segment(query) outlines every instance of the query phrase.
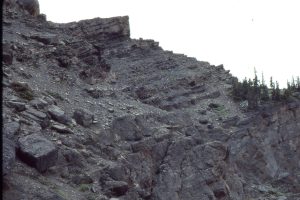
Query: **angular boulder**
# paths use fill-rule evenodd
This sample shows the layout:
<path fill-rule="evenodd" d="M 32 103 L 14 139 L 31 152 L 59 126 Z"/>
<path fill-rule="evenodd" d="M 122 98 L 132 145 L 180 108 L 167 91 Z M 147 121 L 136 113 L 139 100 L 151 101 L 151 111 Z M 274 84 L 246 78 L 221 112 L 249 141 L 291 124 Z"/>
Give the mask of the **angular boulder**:
<path fill-rule="evenodd" d="M 94 119 L 94 115 L 88 111 L 84 109 L 79 109 L 75 110 L 73 117 L 75 119 L 76 123 L 77 123 L 85 127 L 86 127 L 90 126 L 93 122 Z"/>
<path fill-rule="evenodd" d="M 17 156 L 24 162 L 31 166 L 36 168 L 39 172 L 43 172 L 47 170 L 49 167 L 54 166 L 57 160 L 58 156 L 58 151 L 56 147 L 52 142 L 38 134 L 32 134 L 19 139 L 18 143 Z"/>
<path fill-rule="evenodd" d="M 26 117 L 35 121 L 40 124 L 42 128 L 45 128 L 49 126 L 50 122 L 50 121 L 46 113 L 42 112 L 32 108 L 27 109 L 24 113 L 23 111 L 23 113 Z"/>
<path fill-rule="evenodd" d="M 66 116 L 64 111 L 60 108 L 58 106 L 52 105 L 48 108 L 48 113 L 49 113 L 52 119 L 58 122 L 63 124 L 68 125 L 71 123 L 71 120 Z"/>
<path fill-rule="evenodd" d="M 117 135 L 122 139 L 120 140 L 131 141 L 138 141 L 142 140 L 143 136 L 143 133 L 147 131 L 145 129 L 142 125 L 138 124 L 136 118 L 132 116 L 123 116 L 115 119 L 114 120 L 112 123 L 110 131 L 112 135 Z"/>

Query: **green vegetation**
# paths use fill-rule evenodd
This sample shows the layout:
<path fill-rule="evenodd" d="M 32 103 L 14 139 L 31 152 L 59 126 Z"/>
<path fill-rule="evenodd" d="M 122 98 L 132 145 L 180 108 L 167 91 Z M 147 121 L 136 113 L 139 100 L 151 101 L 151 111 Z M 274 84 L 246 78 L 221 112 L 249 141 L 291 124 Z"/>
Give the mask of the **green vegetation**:
<path fill-rule="evenodd" d="M 90 188 L 91 187 L 87 184 L 81 184 L 78 189 L 80 190 L 78 191 L 84 192 L 88 191 Z"/>
<path fill-rule="evenodd" d="M 272 76 L 270 79 L 270 89 L 265 83 L 264 74 L 262 74 L 261 82 L 258 78 L 256 70 L 254 70 L 254 79 L 248 79 L 246 78 L 241 82 L 236 79 L 233 83 L 233 87 L 231 93 L 234 100 L 239 101 L 243 101 L 248 100 L 248 109 L 253 109 L 257 108 L 259 104 L 264 102 L 273 101 L 281 102 L 289 100 L 294 92 L 300 92 L 300 79 L 299 77 L 295 80 L 293 76 L 291 82 L 287 81 L 287 88 L 281 90 L 277 81 L 274 82 Z"/>
<path fill-rule="evenodd" d="M 57 195 L 63 199 L 68 199 L 64 191 L 60 189 L 56 188 L 55 187 L 53 191 L 57 194 Z"/>
<path fill-rule="evenodd" d="M 29 100 L 29 101 L 34 99 L 35 96 L 33 91 L 29 86 L 27 83 L 17 82 L 12 82 L 11 85 L 12 89 L 16 92 L 18 96 L 24 99 Z"/>
<path fill-rule="evenodd" d="M 226 106 L 218 104 L 212 103 L 208 105 L 210 106 L 209 107 L 220 117 L 225 118 L 227 116 L 228 112 L 228 110 L 224 107 Z"/>

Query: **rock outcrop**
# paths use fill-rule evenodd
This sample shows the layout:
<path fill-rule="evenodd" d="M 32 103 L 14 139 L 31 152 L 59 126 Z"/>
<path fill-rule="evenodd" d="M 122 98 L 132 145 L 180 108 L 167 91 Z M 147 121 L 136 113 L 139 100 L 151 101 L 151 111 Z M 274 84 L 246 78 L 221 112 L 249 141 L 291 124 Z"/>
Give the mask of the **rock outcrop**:
<path fill-rule="evenodd" d="M 47 21 L 43 15 L 28 14 L 28 8 L 20 6 L 13 0 L 5 0 L 3 7 L 3 104 L 3 175 L 6 186 L 3 192 L 4 199 L 42 199 L 83 200 L 87 199 L 102 200 L 173 200 L 262 199 L 271 200 L 280 199 L 293 200 L 300 199 L 300 139 L 300 99 L 296 94 L 291 102 L 279 103 L 271 102 L 259 105 L 258 109 L 246 112 L 238 103 L 233 101 L 229 92 L 234 78 L 222 65 L 216 66 L 179 54 L 164 50 L 154 40 L 130 39 L 129 19 L 127 16 L 104 19 L 98 18 L 63 24 L 57 24 Z"/>
<path fill-rule="evenodd" d="M 50 167 L 54 166 L 56 163 L 58 155 L 57 153 L 57 149 L 54 144 L 50 141 L 43 137 L 38 134 L 32 134 L 19 139 L 18 144 L 17 153 L 20 159 L 29 165 L 34 167 L 40 172 L 44 172 Z"/>
<path fill-rule="evenodd" d="M 23 9 L 27 11 L 30 15 L 34 16 L 38 16 L 40 13 L 39 4 L 38 0 L 17 0 L 17 4 Z"/>

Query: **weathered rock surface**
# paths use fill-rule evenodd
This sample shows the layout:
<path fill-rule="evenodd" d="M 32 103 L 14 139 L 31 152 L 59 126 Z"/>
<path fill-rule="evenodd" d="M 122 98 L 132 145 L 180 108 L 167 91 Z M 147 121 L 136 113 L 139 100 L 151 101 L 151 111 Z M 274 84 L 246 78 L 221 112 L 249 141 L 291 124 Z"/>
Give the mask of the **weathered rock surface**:
<path fill-rule="evenodd" d="M 68 125 L 72 122 L 71 121 L 62 109 L 57 106 L 53 105 L 51 105 L 50 107 L 49 105 L 48 112 L 52 118 L 54 120 L 60 123 Z"/>
<path fill-rule="evenodd" d="M 11 49 L 11 45 L 7 43 L 4 43 L 2 46 L 3 51 L 2 54 L 2 58 L 4 63 L 8 65 L 11 65 L 13 61 L 13 51 Z"/>
<path fill-rule="evenodd" d="M 105 184 L 105 189 L 109 190 L 108 191 L 108 194 L 110 194 L 114 196 L 121 196 L 125 195 L 128 190 L 128 184 L 126 182 L 122 181 L 106 181 Z"/>
<path fill-rule="evenodd" d="M 13 139 L 14 137 L 20 129 L 20 123 L 18 122 L 8 122 L 10 123 L 5 123 L 3 126 L 3 136 L 4 136 L 10 139 Z"/>
<path fill-rule="evenodd" d="M 81 109 L 77 109 L 77 111 L 76 109 L 73 115 L 73 117 L 77 123 L 85 127 L 86 127 L 90 126 L 93 122 L 94 118 L 94 115 L 90 112 L 86 110 Z"/>
<path fill-rule="evenodd" d="M 19 158 L 29 165 L 35 167 L 38 171 L 43 172 L 47 170 L 50 167 L 54 166 L 57 160 L 58 154 L 57 149 L 53 143 L 45 138 L 37 134 L 32 134 L 19 139 L 18 144 L 18 154 Z"/>
<path fill-rule="evenodd" d="M 10 140 L 5 137 L 3 137 L 3 143 L 2 160 L 2 178 L 5 175 L 9 174 L 13 167 L 15 162 L 15 144 Z"/>
<path fill-rule="evenodd" d="M 17 0 L 18 5 L 23 9 L 27 11 L 30 15 L 35 16 L 37 16 L 39 13 L 40 15 L 39 4 L 38 0 Z"/>
<path fill-rule="evenodd" d="M 5 86 L 3 90 L 3 129 L 5 137 L 10 138 L 4 140 L 5 154 L 5 181 L 9 187 L 3 193 L 5 199 L 49 199 L 80 200 L 93 199 L 148 200 L 239 199 L 271 200 L 280 199 L 293 200 L 300 199 L 300 167 L 299 163 L 300 147 L 300 100 L 297 93 L 293 94 L 293 102 L 260 104 L 258 110 L 246 112 L 238 103 L 232 101 L 228 91 L 234 78 L 222 65 L 214 66 L 183 55 L 164 50 L 154 40 L 130 39 L 129 17 L 117 17 L 105 19 L 98 18 L 63 24 L 56 24 L 45 20 L 45 15 L 31 16 L 26 8 L 18 5 L 15 0 L 5 0 L 3 7 L 3 58 L 3 72 Z M 15 160 L 13 142 L 19 140 L 18 155 Z"/>

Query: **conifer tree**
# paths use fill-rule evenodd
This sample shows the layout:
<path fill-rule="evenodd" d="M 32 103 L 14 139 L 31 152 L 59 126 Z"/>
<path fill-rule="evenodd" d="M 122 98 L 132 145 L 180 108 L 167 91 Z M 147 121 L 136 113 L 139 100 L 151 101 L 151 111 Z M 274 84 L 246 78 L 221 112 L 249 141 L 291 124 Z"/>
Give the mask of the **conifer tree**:
<path fill-rule="evenodd" d="M 295 81 L 294 77 L 292 77 L 291 88 L 292 91 L 295 91 L 297 87 Z"/>
<path fill-rule="evenodd" d="M 255 75 L 253 81 L 250 79 L 249 78 L 248 83 L 249 87 L 247 95 L 248 104 L 248 108 L 251 109 L 256 109 L 258 107 L 259 93 L 258 80 L 256 72 L 256 70 L 254 70 Z"/>
<path fill-rule="evenodd" d="M 271 99 L 274 100 L 276 99 L 275 86 L 275 84 L 274 84 L 272 76 L 270 77 L 270 81 L 271 95 Z"/>
<path fill-rule="evenodd" d="M 270 78 L 270 88 L 272 89 L 276 88 L 275 87 L 272 76 Z"/>
<path fill-rule="evenodd" d="M 276 81 L 275 95 L 275 100 L 280 101 L 281 97 L 280 92 L 279 83 Z"/>
<path fill-rule="evenodd" d="M 257 97 L 255 98 L 259 98 L 260 94 L 259 89 L 259 81 L 257 75 L 256 69 L 254 67 L 254 75 L 253 84 L 253 88 L 254 92 L 253 90 L 255 96 Z"/>
<path fill-rule="evenodd" d="M 236 100 L 242 100 L 242 91 L 243 93 L 242 88 L 242 84 L 237 80 L 239 79 L 235 79 L 233 82 L 232 95 L 235 101 Z"/>
<path fill-rule="evenodd" d="M 285 89 L 284 90 L 282 98 L 284 100 L 288 100 L 290 98 L 291 92 L 291 86 L 289 81 L 287 79 L 287 88 Z"/>
<path fill-rule="evenodd" d="M 269 99 L 269 94 L 268 90 L 269 90 L 266 84 L 265 83 L 264 76 L 262 72 L 262 82 L 260 86 L 260 99 L 263 101 L 268 101 Z"/>
<path fill-rule="evenodd" d="M 291 90 L 291 85 L 289 81 L 287 79 L 287 90 Z"/>
<path fill-rule="evenodd" d="M 242 99 L 244 100 L 248 99 L 247 98 L 248 91 L 250 86 L 249 85 L 246 77 L 245 77 L 242 84 L 242 94 L 241 92 L 242 96 Z"/>

